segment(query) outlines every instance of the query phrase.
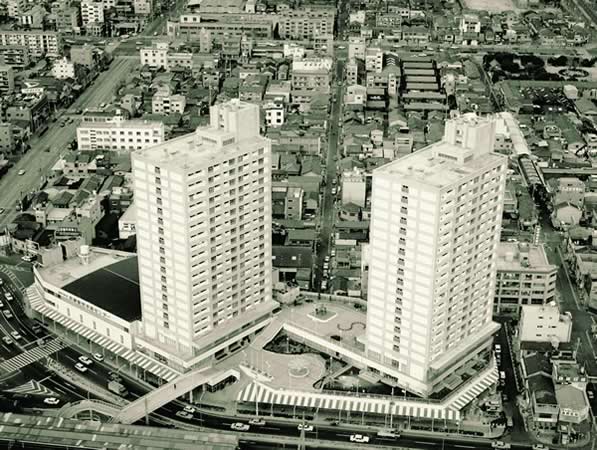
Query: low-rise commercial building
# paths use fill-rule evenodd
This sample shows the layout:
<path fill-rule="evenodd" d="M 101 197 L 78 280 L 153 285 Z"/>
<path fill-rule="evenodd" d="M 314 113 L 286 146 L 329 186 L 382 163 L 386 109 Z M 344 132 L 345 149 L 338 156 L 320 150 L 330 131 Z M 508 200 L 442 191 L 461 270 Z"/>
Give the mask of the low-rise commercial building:
<path fill-rule="evenodd" d="M 561 343 L 570 342 L 572 329 L 572 318 L 570 314 L 561 314 L 559 308 L 555 302 L 545 305 L 522 305 L 519 326 L 519 338 L 521 342 L 534 342 Z"/>
<path fill-rule="evenodd" d="M 497 253 L 497 274 L 494 307 L 495 314 L 519 314 L 521 305 L 544 305 L 555 300 L 555 287 L 557 272 L 557 267 L 549 263 L 543 246 L 524 243 L 500 242 Z"/>

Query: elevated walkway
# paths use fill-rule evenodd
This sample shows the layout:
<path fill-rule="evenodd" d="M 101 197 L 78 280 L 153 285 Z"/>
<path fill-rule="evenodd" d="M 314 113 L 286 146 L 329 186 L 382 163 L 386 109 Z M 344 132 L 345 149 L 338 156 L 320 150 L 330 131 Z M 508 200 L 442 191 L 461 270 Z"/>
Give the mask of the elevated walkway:
<path fill-rule="evenodd" d="M 255 349 L 259 350 L 266 346 L 271 340 L 273 340 L 283 327 L 284 323 L 278 320 L 274 319 L 262 330 L 260 332 L 253 341 L 250 346 Z"/>
<path fill-rule="evenodd" d="M 233 369 L 223 370 L 218 370 L 202 368 L 181 376 L 174 380 L 154 390 L 123 407 L 117 414 L 113 416 L 113 422 L 125 424 L 131 424 L 141 419 L 155 410 L 185 394 L 196 388 L 205 384 L 214 386 L 230 376 L 240 378 L 239 372 Z"/>
<path fill-rule="evenodd" d="M 80 413 L 91 411 L 99 413 L 106 416 L 113 417 L 117 415 L 121 411 L 120 407 L 113 405 L 109 403 L 97 400 L 81 400 L 81 401 L 65 404 L 58 412 L 59 417 L 70 418 L 75 417 Z"/>

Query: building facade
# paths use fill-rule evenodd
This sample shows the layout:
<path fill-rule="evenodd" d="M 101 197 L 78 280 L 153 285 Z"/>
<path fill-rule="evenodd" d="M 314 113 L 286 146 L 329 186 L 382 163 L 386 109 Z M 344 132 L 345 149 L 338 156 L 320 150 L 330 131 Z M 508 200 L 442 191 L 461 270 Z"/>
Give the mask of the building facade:
<path fill-rule="evenodd" d="M 54 78 L 61 79 L 76 79 L 75 68 L 75 63 L 71 62 L 65 57 L 64 58 L 55 60 L 52 69 L 52 74 Z"/>
<path fill-rule="evenodd" d="M 275 304 L 271 295 L 271 155 L 270 142 L 259 135 L 259 110 L 257 105 L 232 101 L 211 107 L 209 127 L 199 128 L 195 132 L 133 154 L 133 168 L 141 296 L 146 347 L 153 346 L 155 352 L 186 366 L 192 365 L 201 358 L 201 353 L 239 338 L 269 316 Z"/>
<path fill-rule="evenodd" d="M 502 202 L 505 185 L 506 158 L 493 152 L 495 121 L 473 117 L 462 117 L 447 122 L 443 140 L 424 149 L 388 164 L 373 172 L 372 215 L 370 231 L 367 330 L 367 351 L 369 357 L 397 369 L 403 376 L 402 384 L 427 393 L 434 391 L 444 379 L 476 355 L 489 353 L 493 333 L 500 327 L 491 320 L 496 276 L 496 259 L 501 227 Z"/>
<path fill-rule="evenodd" d="M 494 309 L 494 314 L 518 314 L 523 305 L 544 305 L 555 300 L 557 267 L 549 262 L 543 246 L 524 243 L 500 242 L 498 247 L 497 266 L 497 278 L 495 294 Z"/>
<path fill-rule="evenodd" d="M 15 87 L 14 78 L 14 72 L 13 68 L 9 66 L 4 64 L 0 64 L 0 94 L 9 94 L 13 92 Z"/>
<path fill-rule="evenodd" d="M 547 305 L 526 305 L 521 307 L 519 338 L 521 342 L 550 342 L 565 343 L 570 342 L 572 330 L 572 316 L 569 314 L 561 314 L 558 306 L 554 302 Z"/>
<path fill-rule="evenodd" d="M 89 150 L 104 149 L 120 151 L 130 151 L 143 149 L 160 144 L 165 141 L 165 128 L 163 122 L 157 122 L 137 120 L 131 120 L 129 121 L 107 122 L 83 122 L 77 129 L 77 141 L 79 150 Z"/>
<path fill-rule="evenodd" d="M 10 31 L 0 30 L 0 48 L 4 46 L 23 46 L 27 48 L 31 56 L 59 56 L 62 48 L 62 41 L 59 33 L 50 31 Z"/>
<path fill-rule="evenodd" d="M 303 39 L 310 40 L 317 36 L 333 34 L 335 17 L 335 7 L 304 7 L 304 8 L 288 11 L 282 18 L 279 23 L 279 34 L 282 39 Z"/>

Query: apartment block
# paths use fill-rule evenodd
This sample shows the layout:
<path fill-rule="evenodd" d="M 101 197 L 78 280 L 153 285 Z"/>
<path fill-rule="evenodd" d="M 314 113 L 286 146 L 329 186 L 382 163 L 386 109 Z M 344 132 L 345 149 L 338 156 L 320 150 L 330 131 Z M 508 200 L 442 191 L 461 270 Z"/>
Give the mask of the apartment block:
<path fill-rule="evenodd" d="M 4 64 L 10 66 L 14 68 L 23 68 L 29 65 L 30 61 L 29 54 L 29 50 L 27 47 L 20 45 L 7 45 L 5 46 L 0 46 L 0 64 Z"/>
<path fill-rule="evenodd" d="M 365 55 L 365 68 L 367 72 L 381 73 L 383 66 L 383 51 L 381 48 L 373 47 L 367 47 Z"/>
<path fill-rule="evenodd" d="M 145 346 L 150 346 L 165 359 L 191 367 L 211 352 L 216 358 L 237 340 L 263 326 L 276 304 L 271 297 L 271 143 L 259 135 L 259 106 L 236 100 L 213 106 L 210 111 L 210 125 L 195 132 L 134 153 L 132 157 L 137 222 L 136 226 Z"/>
<path fill-rule="evenodd" d="M 497 247 L 499 243 L 507 158 L 493 152 L 495 120 L 464 116 L 446 122 L 445 134 L 441 141 L 374 170 L 372 184 L 372 215 L 370 231 L 367 327 L 367 351 L 370 358 L 393 368 L 403 375 L 397 382 L 427 394 L 441 388 L 443 381 L 457 373 L 471 360 L 482 355 L 489 361 L 493 333 L 500 327 L 492 321 L 492 309 L 496 280 Z"/>
<path fill-rule="evenodd" d="M 133 0 L 133 9 L 135 14 L 138 15 L 149 15 L 152 13 L 153 1 L 151 0 Z"/>
<path fill-rule="evenodd" d="M 176 113 L 183 114 L 186 106 L 186 99 L 185 95 L 156 92 L 152 98 L 152 112 L 155 114 L 167 114 L 165 115 Z"/>
<path fill-rule="evenodd" d="M 14 134 L 13 125 L 9 122 L 0 122 L 0 153 L 11 153 L 15 148 L 16 144 Z"/>
<path fill-rule="evenodd" d="M 208 31 L 213 42 L 220 42 L 225 38 L 240 38 L 244 35 L 258 39 L 271 39 L 273 36 L 273 24 L 272 20 L 262 21 L 258 21 L 256 17 L 247 16 L 234 18 L 226 15 L 226 21 L 220 21 L 221 17 L 208 21 L 201 21 L 200 15 L 181 15 L 178 22 L 167 22 L 168 36 L 176 37 L 188 41 L 199 42 L 202 34 Z"/>
<path fill-rule="evenodd" d="M 319 35 L 326 35 L 333 34 L 335 17 L 335 7 L 318 7 L 312 6 L 289 11 L 280 19 L 279 26 L 279 34 L 282 39 L 310 40 Z"/>
<path fill-rule="evenodd" d="M 55 3 L 51 10 L 56 19 L 56 27 L 57 31 L 71 33 L 79 29 L 81 21 L 81 12 L 79 7 L 72 6 L 67 3 Z"/>
<path fill-rule="evenodd" d="M 525 243 L 500 242 L 497 251 L 497 277 L 494 306 L 494 313 L 499 314 L 518 314 L 523 305 L 544 305 L 555 300 L 557 267 L 549 262 L 543 246 Z"/>
<path fill-rule="evenodd" d="M 52 67 L 52 77 L 59 79 L 76 79 L 75 68 L 75 64 L 65 57 L 63 58 L 55 60 Z"/>
<path fill-rule="evenodd" d="M 96 1 L 86 0 L 81 3 L 81 13 L 82 23 L 85 27 L 86 25 L 98 23 L 97 24 L 104 22 L 104 4 L 100 1 Z"/>
<path fill-rule="evenodd" d="M 330 80 L 332 65 L 332 58 L 311 58 L 297 61 L 293 61 L 291 75 L 292 97 L 294 103 L 303 109 L 304 103 L 308 104 L 313 97 L 330 93 Z"/>
<path fill-rule="evenodd" d="M 0 64 L 0 94 L 9 94 L 13 92 L 15 87 L 14 76 L 14 72 L 13 68 L 9 66 L 4 64 Z"/>
<path fill-rule="evenodd" d="M 78 148 L 83 151 L 88 150 L 105 149 L 119 151 L 132 151 L 147 148 L 164 142 L 165 136 L 165 128 L 163 122 L 157 122 L 137 120 L 132 120 L 113 123 L 107 122 L 83 122 L 77 129 L 77 138 Z"/>
<path fill-rule="evenodd" d="M 0 30 L 0 48 L 7 46 L 23 46 L 27 48 L 31 56 L 59 56 L 62 49 L 62 41 L 59 33 L 50 31 L 10 31 Z"/>

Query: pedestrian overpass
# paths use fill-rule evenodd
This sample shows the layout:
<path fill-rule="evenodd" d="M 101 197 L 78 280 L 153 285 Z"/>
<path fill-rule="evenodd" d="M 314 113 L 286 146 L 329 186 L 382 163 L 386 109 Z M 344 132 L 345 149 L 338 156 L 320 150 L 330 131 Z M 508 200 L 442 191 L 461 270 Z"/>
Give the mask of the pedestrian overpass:
<path fill-rule="evenodd" d="M 180 376 L 130 403 L 125 406 L 113 417 L 112 422 L 124 424 L 131 424 L 141 419 L 157 409 L 200 386 L 206 385 L 212 387 L 214 387 L 231 377 L 240 380 L 240 374 L 236 369 L 220 370 L 216 370 L 209 368 L 202 368 Z"/>

